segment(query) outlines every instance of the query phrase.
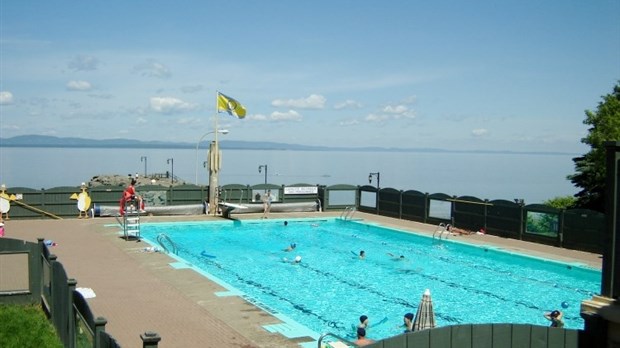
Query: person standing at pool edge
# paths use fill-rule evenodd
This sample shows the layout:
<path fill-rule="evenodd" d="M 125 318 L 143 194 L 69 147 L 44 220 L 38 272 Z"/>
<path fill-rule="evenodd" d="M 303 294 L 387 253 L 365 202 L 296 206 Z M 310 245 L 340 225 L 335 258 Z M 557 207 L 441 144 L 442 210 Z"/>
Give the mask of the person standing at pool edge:
<path fill-rule="evenodd" d="M 263 206 L 264 210 L 262 218 L 265 219 L 266 219 L 270 211 L 272 200 L 271 192 L 272 191 L 268 190 L 267 191 L 263 197 Z"/>

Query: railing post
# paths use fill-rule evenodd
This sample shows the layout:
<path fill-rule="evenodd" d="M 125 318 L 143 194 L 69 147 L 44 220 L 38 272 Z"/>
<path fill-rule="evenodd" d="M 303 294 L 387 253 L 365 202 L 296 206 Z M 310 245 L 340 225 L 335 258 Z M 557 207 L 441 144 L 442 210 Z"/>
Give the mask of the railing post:
<path fill-rule="evenodd" d="M 105 325 L 107 324 L 107 320 L 103 317 L 97 317 L 94 322 L 95 327 L 94 328 L 94 348 L 102 348 L 101 345 L 100 339 L 101 333 L 105 332 Z"/>
<path fill-rule="evenodd" d="M 154 348 L 158 347 L 158 343 L 161 339 L 161 338 L 156 332 L 148 331 L 143 334 L 140 335 L 141 340 L 142 338 L 143 344 L 142 348 Z"/>
<path fill-rule="evenodd" d="M 68 305 L 67 311 L 68 319 L 67 317 L 68 326 L 69 348 L 76 347 L 77 339 L 76 335 L 74 306 L 73 303 L 73 294 L 76 288 L 77 281 L 73 278 L 67 279 L 68 293 L 68 297 L 67 301 Z"/>

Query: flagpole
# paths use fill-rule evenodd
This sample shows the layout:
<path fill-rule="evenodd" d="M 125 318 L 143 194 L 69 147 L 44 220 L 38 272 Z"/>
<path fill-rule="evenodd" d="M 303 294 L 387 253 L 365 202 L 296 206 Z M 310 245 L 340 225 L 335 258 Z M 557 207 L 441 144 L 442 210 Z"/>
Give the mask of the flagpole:
<path fill-rule="evenodd" d="M 217 195 L 218 181 L 217 175 L 218 175 L 220 159 L 219 158 L 218 133 L 218 101 L 219 91 L 216 90 L 215 117 L 214 115 L 214 134 L 215 132 L 214 141 L 210 144 L 209 165 L 209 205 L 208 214 L 213 215 L 217 215 L 218 207 L 218 199 Z"/>

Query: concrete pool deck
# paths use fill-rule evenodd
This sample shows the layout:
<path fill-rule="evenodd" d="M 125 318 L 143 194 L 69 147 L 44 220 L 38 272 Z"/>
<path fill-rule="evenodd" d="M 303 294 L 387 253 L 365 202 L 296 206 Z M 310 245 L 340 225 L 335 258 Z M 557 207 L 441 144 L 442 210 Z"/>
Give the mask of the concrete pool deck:
<path fill-rule="evenodd" d="M 144 252 L 148 244 L 120 238 L 118 224 L 114 218 L 96 218 L 91 219 L 43 220 L 10 220 L 6 222 L 6 237 L 34 241 L 38 238 L 52 240 L 59 245 L 49 249 L 64 266 L 69 277 L 77 279 L 77 287 L 92 288 L 97 296 L 87 300 L 96 316 L 103 316 L 109 321 L 105 329 L 124 347 L 142 347 L 140 335 L 147 331 L 156 331 L 162 338 L 158 347 L 300 347 L 300 343 L 315 341 L 309 337 L 286 338 L 283 334 L 266 329 L 283 324 L 281 320 L 206 278 L 191 268 L 173 266 L 177 260 L 163 253 Z M 509 251 L 575 264 L 583 264 L 600 270 L 602 259 L 600 255 L 485 235 L 450 236 L 451 239 L 474 244 L 489 245 Z M 435 231 L 437 226 L 357 212 L 354 217 L 368 222 L 429 235 Z M 167 216 L 143 217 L 142 222 L 206 221 L 223 220 L 218 217 L 200 216 Z M 338 217 L 338 211 L 319 213 L 271 213 L 270 219 L 317 218 Z M 260 214 L 238 214 L 233 217 L 242 220 L 260 218 Z"/>

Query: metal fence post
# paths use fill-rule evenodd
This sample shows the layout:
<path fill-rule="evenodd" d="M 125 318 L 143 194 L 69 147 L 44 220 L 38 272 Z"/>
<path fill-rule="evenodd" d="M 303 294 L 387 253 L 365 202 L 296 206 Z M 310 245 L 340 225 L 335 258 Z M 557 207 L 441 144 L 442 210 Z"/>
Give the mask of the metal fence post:
<path fill-rule="evenodd" d="M 103 348 L 101 345 L 100 337 L 102 332 L 105 332 L 105 325 L 107 324 L 107 320 L 103 317 L 97 317 L 94 321 L 94 339 L 95 345 L 94 343 L 94 348 Z"/>
<path fill-rule="evenodd" d="M 156 332 L 148 331 L 143 334 L 140 335 L 141 340 L 142 338 L 143 344 L 142 348 L 154 348 L 158 347 L 158 343 L 161 339 L 161 338 Z"/>
<path fill-rule="evenodd" d="M 66 315 L 68 316 L 67 320 L 68 324 L 68 328 L 67 328 L 69 340 L 69 348 L 76 347 L 77 340 L 76 333 L 75 317 L 73 301 L 73 292 L 75 291 L 77 282 L 75 279 L 71 278 L 67 280 L 68 292 L 67 306 L 68 306 Z"/>

